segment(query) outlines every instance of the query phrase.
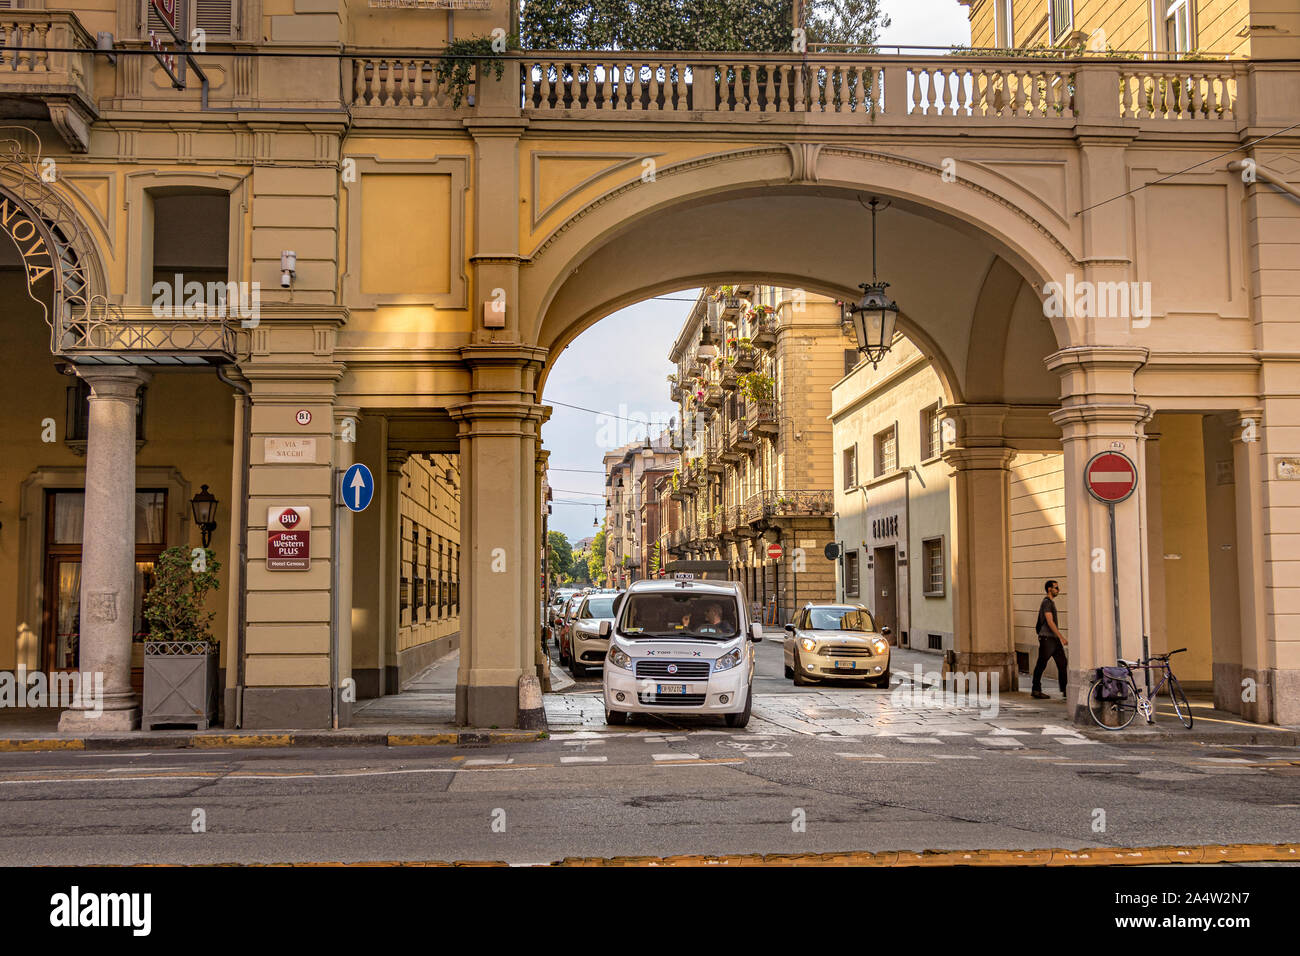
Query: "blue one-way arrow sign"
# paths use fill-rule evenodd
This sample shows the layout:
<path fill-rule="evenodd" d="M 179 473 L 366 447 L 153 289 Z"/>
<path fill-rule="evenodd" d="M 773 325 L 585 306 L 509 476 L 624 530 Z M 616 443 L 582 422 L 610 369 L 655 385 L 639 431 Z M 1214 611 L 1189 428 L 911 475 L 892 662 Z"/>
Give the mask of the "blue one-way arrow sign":
<path fill-rule="evenodd" d="M 350 466 L 344 474 L 341 489 L 344 505 L 353 512 L 360 512 L 366 509 L 373 499 L 374 493 L 374 481 L 371 472 L 364 464 L 357 463 Z"/>

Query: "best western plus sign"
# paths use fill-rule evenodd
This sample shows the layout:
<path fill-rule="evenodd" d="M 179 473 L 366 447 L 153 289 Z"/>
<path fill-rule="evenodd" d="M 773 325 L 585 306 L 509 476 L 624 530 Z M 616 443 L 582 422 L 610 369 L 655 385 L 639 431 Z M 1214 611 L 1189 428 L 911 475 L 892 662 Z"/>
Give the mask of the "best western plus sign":
<path fill-rule="evenodd" d="M 310 507 L 287 507 L 273 506 L 268 509 L 267 570 L 310 570 Z"/>

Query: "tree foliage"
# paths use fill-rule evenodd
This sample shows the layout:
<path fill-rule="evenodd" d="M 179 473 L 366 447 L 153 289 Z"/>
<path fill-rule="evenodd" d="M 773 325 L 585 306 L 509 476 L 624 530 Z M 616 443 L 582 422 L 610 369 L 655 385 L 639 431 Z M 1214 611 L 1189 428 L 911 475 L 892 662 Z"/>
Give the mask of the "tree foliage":
<path fill-rule="evenodd" d="M 783 52 L 791 50 L 792 0 L 526 0 L 521 11 L 520 41 L 524 49 L 583 50 L 721 51 Z"/>
<path fill-rule="evenodd" d="M 804 22 L 808 43 L 843 45 L 850 47 L 849 52 L 872 52 L 880 30 L 890 25 L 891 19 L 880 11 L 880 0 L 810 0 L 804 8 Z"/>
<path fill-rule="evenodd" d="M 602 579 L 604 572 L 606 541 L 606 533 L 603 526 L 595 537 L 592 546 L 591 554 L 588 560 L 588 568 L 591 581 L 598 582 Z"/>
<path fill-rule="evenodd" d="M 562 532 L 551 530 L 548 532 L 549 572 L 556 581 L 566 578 L 572 573 L 572 548 L 567 538 Z"/>

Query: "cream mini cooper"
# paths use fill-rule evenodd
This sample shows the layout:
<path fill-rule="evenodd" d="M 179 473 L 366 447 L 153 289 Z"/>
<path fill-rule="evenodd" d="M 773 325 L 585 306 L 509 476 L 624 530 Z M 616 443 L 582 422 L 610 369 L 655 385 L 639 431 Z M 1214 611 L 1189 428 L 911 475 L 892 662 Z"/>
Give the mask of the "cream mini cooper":
<path fill-rule="evenodd" d="M 794 622 L 785 626 L 784 655 L 784 673 L 798 686 L 818 680 L 831 679 L 861 680 L 883 688 L 889 687 L 891 653 L 888 627 L 877 628 L 869 611 L 861 605 L 808 605 L 799 611 Z"/>

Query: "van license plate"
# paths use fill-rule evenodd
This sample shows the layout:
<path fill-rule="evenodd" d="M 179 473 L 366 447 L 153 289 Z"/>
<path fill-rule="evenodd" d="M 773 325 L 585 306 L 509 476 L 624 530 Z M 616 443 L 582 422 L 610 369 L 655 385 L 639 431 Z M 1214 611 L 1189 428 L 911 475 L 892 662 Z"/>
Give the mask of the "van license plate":
<path fill-rule="evenodd" d="M 836 661 L 834 666 L 838 669 L 856 669 L 856 661 Z"/>
<path fill-rule="evenodd" d="M 685 694 L 686 689 L 684 684 L 659 684 L 657 687 L 657 694 L 662 695 L 678 695 Z"/>

